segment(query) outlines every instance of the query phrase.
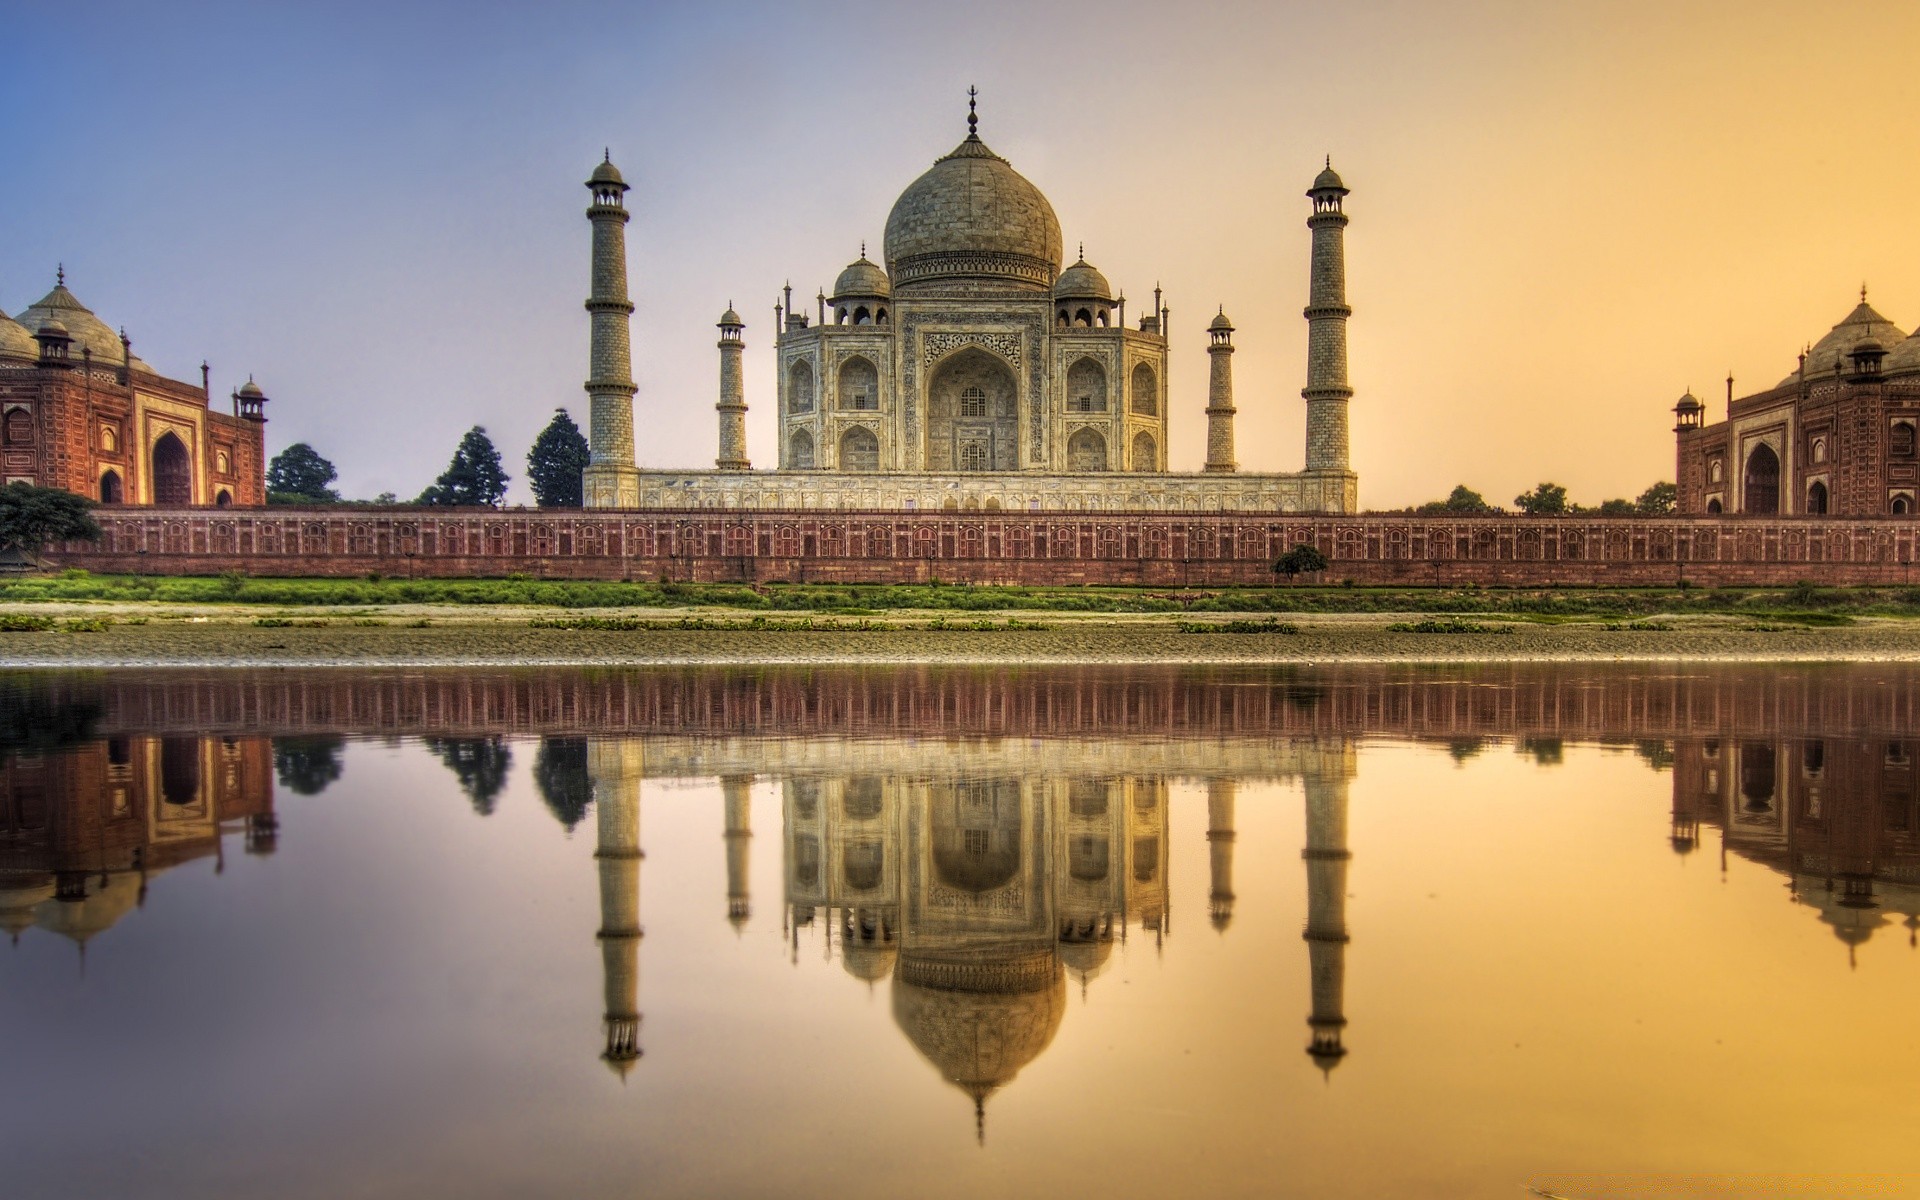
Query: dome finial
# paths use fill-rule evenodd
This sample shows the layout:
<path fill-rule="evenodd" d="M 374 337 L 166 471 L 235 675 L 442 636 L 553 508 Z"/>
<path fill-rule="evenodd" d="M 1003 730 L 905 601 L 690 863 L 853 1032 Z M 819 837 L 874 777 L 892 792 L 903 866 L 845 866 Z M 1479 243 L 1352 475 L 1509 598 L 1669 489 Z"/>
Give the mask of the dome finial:
<path fill-rule="evenodd" d="M 1079 261 L 1083 262 L 1085 261 L 1084 248 L 1084 243 L 1083 241 L 1078 244 L 1078 255 Z"/>
<path fill-rule="evenodd" d="M 1860 299 L 1863 304 L 1867 302 L 1868 288 L 1864 280 L 1860 290 Z"/>
<path fill-rule="evenodd" d="M 57 266 L 57 285 L 64 286 L 64 264 L 60 262 Z"/>
<path fill-rule="evenodd" d="M 864 239 L 860 242 L 860 258 L 865 259 L 867 255 L 866 246 Z"/>
<path fill-rule="evenodd" d="M 970 138 L 977 136 L 977 110 L 976 106 L 977 96 L 977 88 L 970 85 L 968 94 L 969 98 L 969 108 L 968 121 Z"/>
<path fill-rule="evenodd" d="M 603 162 L 610 164 L 610 147 L 603 147 Z"/>

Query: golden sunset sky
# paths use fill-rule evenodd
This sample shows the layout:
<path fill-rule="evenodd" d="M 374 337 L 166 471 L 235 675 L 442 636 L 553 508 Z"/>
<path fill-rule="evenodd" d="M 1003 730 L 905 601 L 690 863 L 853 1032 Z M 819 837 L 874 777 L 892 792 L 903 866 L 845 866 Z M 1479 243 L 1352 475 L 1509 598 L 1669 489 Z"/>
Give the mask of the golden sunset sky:
<path fill-rule="evenodd" d="M 1920 320 L 1920 8 L 1902 4 L 1620 3 L 558 5 L 105 6 L 14 12 L 0 57 L 0 102 L 15 121 L 0 249 L 0 308 L 15 313 L 45 292 L 60 261 L 75 292 L 164 373 L 191 379 L 206 356 L 219 396 L 253 372 L 273 398 L 268 450 L 308 440 L 339 465 L 346 495 L 415 494 L 440 471 L 467 425 L 490 428 L 524 501 L 524 450 L 558 404 L 585 420 L 587 245 L 585 174 L 607 146 L 632 184 L 630 245 L 641 465 L 703 467 L 714 459 L 715 319 L 731 300 L 746 317 L 750 449 L 757 466 L 774 464 L 770 309 L 784 281 L 809 298 L 881 232 L 897 193 L 965 134 L 965 89 L 979 85 L 982 137 L 1051 198 L 1065 233 L 1138 307 L 1159 281 L 1173 310 L 1172 465 L 1196 470 L 1204 457 L 1205 323 L 1221 303 L 1236 323 L 1239 456 L 1245 470 L 1298 470 L 1302 452 L 1308 184 L 1327 153 L 1348 182 L 1354 462 L 1366 507 L 1418 504 L 1464 481 L 1499 503 L 1546 477 L 1589 504 L 1672 476 L 1671 405 L 1690 386 L 1719 417 L 1729 370 L 1740 394 L 1771 385 L 1869 288 L 1874 307 L 1910 331 Z"/>

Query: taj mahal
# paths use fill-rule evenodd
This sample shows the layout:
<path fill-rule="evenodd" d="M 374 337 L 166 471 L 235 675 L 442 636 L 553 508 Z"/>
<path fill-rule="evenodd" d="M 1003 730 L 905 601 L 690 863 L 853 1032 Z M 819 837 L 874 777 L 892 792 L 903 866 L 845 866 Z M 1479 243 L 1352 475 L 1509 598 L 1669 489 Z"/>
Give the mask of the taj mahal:
<path fill-rule="evenodd" d="M 717 453 L 713 469 L 665 470 L 636 467 L 631 338 L 625 243 L 627 184 L 609 156 L 590 174 L 592 259 L 589 465 L 583 474 L 588 508 L 678 509 L 1355 512 L 1359 497 L 1348 454 L 1344 184 L 1329 162 L 1309 188 L 1311 239 L 1305 470 L 1297 473 L 1241 473 L 1234 458 L 1233 326 L 1222 308 L 1205 330 L 1210 361 L 1205 469 L 1193 474 L 1168 471 L 1170 314 L 1156 285 L 1152 305 L 1129 326 L 1126 300 L 1083 255 L 1065 266 L 1061 226 L 1046 196 L 982 141 L 970 91 L 967 136 L 902 191 L 885 223 L 883 265 L 861 253 L 809 307 L 786 287 L 774 309 L 779 467 L 755 470 L 748 458 L 742 365 L 745 323 L 730 304 L 718 323 Z"/>

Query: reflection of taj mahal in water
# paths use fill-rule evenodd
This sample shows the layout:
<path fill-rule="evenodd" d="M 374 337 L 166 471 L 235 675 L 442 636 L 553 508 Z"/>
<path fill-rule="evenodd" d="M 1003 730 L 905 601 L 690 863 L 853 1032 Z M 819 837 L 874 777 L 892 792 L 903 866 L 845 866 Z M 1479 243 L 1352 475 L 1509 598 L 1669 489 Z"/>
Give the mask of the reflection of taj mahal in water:
<path fill-rule="evenodd" d="M 849 975 L 870 985 L 890 979 L 894 1021 L 922 1056 L 971 1099 L 982 1122 L 986 1098 L 1047 1049 L 1062 1021 L 1069 978 L 1084 991 L 1100 976 L 1131 927 L 1158 940 L 1170 935 L 1168 775 L 1127 773 L 1126 752 L 1082 754 L 1089 764 L 1123 768 L 1103 774 L 1062 773 L 1060 763 L 1076 757 L 1057 746 L 926 747 L 886 738 L 870 746 L 833 745 L 826 761 L 871 763 L 870 770 L 792 762 L 781 776 L 783 920 L 796 956 L 802 930 L 819 929 Z M 672 777 L 698 759 L 708 777 L 718 769 L 723 794 L 728 920 L 738 926 L 750 919 L 750 788 L 756 771 L 792 749 L 676 745 L 677 739 L 605 740 L 591 743 L 602 903 L 601 940 L 606 970 L 606 1061 L 624 1076 L 639 1057 L 639 808 L 642 777 Z M 1207 777 L 1210 924 L 1224 932 L 1233 919 L 1234 809 L 1240 779 L 1300 780 L 1305 788 L 1311 1014 L 1309 1054 L 1327 1072 L 1343 1057 L 1347 783 L 1354 769 L 1351 741 L 1262 747 L 1261 765 L 1244 775 Z M 1206 777 L 1207 745 L 1161 760 L 1187 778 Z"/>

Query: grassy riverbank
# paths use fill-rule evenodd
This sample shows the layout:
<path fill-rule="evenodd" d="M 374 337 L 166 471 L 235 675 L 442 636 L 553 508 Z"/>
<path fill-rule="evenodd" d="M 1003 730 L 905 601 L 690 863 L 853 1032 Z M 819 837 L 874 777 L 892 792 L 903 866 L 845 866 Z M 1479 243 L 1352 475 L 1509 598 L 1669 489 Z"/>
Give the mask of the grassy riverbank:
<path fill-rule="evenodd" d="M 1920 588 L 1827 588 L 1805 583 L 1790 588 L 1450 589 L 1277 586 L 1266 588 L 1189 590 L 1083 587 L 1044 588 L 929 584 L 889 586 L 691 584 L 507 579 L 272 579 L 230 575 L 211 577 L 110 576 L 70 570 L 57 575 L 0 582 L 0 606 L 69 603 L 140 603 L 335 609 L 404 606 L 495 608 L 735 610 L 748 612 L 866 616 L 905 611 L 1148 614 L 1369 614 L 1498 615 L 1540 620 L 1700 615 L 1782 618 L 1810 624 L 1857 616 L 1920 617 Z"/>

